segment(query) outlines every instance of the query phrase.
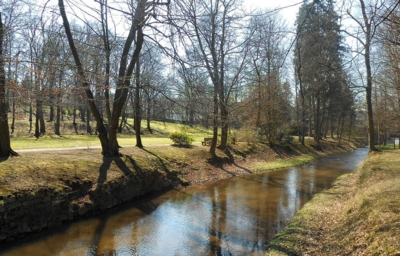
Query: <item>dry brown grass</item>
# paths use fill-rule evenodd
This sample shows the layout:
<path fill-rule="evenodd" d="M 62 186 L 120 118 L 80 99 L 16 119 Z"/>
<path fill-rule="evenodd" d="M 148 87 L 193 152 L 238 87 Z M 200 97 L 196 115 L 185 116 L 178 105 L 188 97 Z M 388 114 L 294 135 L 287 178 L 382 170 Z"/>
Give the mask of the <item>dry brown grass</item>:
<path fill-rule="evenodd" d="M 343 176 L 338 179 L 332 188 L 317 195 L 297 213 L 295 217 L 284 231 L 278 234 L 270 244 L 267 255 L 400 255 L 400 160 L 399 156 L 400 150 L 394 150 L 378 153 L 372 153 L 361 168 L 355 173 Z"/>

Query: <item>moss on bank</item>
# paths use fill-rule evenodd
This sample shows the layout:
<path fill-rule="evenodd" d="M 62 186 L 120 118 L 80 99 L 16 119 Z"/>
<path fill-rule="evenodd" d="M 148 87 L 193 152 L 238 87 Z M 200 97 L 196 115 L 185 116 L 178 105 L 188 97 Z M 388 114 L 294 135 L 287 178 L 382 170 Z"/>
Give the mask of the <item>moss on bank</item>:
<path fill-rule="evenodd" d="M 361 168 L 354 173 L 341 176 L 330 189 L 318 194 L 298 212 L 285 230 L 275 236 L 270 243 L 266 255 L 400 255 L 400 150 L 392 150 L 388 151 L 371 153 Z"/>

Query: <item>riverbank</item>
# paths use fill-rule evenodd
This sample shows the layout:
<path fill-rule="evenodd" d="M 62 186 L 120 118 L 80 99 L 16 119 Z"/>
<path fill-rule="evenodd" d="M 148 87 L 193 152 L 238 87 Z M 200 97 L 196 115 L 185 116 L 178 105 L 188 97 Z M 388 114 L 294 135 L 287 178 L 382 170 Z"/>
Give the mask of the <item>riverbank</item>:
<path fill-rule="evenodd" d="M 400 255 L 400 157 L 400 150 L 390 150 L 371 153 L 361 167 L 354 173 L 342 176 L 335 182 L 332 188 L 318 194 L 298 212 L 285 230 L 275 236 L 270 243 L 266 255 Z"/>
<path fill-rule="evenodd" d="M 141 149 L 130 147 L 120 149 L 123 157 L 102 159 L 99 149 L 27 152 L 21 153 L 21 157 L 14 157 L 0 163 L 0 222 L 1 230 L 0 241 L 3 243 L 17 240 L 25 235 L 56 226 L 68 221 L 84 216 L 92 215 L 155 191 L 173 187 L 185 188 L 183 186 L 201 184 L 215 180 L 254 173 L 262 171 L 301 164 L 323 155 L 351 150 L 352 145 L 344 143 L 340 144 L 333 141 L 324 141 L 319 148 L 309 138 L 305 147 L 294 142 L 289 144 L 277 145 L 272 148 L 262 144 L 254 144 L 240 143 L 225 151 L 218 151 L 218 159 L 212 159 L 208 151 L 208 147 L 198 145 L 188 148 L 170 146 L 151 146 Z"/>

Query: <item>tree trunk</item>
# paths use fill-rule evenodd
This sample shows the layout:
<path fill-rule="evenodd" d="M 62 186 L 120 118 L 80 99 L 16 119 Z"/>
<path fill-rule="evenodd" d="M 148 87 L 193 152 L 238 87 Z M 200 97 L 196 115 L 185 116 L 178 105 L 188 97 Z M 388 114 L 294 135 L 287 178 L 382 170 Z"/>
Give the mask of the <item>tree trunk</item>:
<path fill-rule="evenodd" d="M 43 135 L 46 133 L 45 124 L 45 122 L 43 112 L 43 102 L 44 101 L 40 100 L 39 116 L 40 126 L 40 134 Z"/>
<path fill-rule="evenodd" d="M 90 86 L 73 39 L 63 0 L 58 0 L 59 8 L 69 45 L 79 76 L 82 89 L 84 89 L 92 113 L 97 123 L 96 127 L 102 147 L 102 154 L 105 156 L 119 156 L 119 147 L 117 139 L 117 130 L 122 109 L 126 101 L 130 85 L 130 81 L 141 50 L 144 42 L 143 28 L 142 27 L 147 15 L 146 10 L 146 0 L 141 0 L 137 1 L 137 8 L 135 9 L 129 33 L 125 42 L 122 50 L 114 99 L 110 122 L 109 124 L 110 128 L 108 133 L 107 131 L 100 113 L 96 105 L 92 91 L 90 90 Z M 131 46 L 135 40 L 136 37 L 136 46 L 128 65 L 128 57 L 131 50 Z"/>
<path fill-rule="evenodd" d="M 151 121 L 151 99 L 149 95 L 147 95 L 147 118 L 146 116 L 147 120 L 147 129 L 151 134 L 153 133 L 151 127 L 151 123 L 150 125 Z"/>
<path fill-rule="evenodd" d="M 12 96 L 13 97 L 12 102 L 12 119 L 11 130 L 11 134 L 13 134 L 15 129 L 15 112 L 16 114 L 15 107 L 15 91 L 13 91 Z"/>
<path fill-rule="evenodd" d="M 333 140 L 334 138 L 334 127 L 333 116 L 331 112 L 330 117 L 330 128 L 331 126 L 330 131 L 330 135 Z"/>
<path fill-rule="evenodd" d="M 135 102 L 134 100 L 135 106 L 135 117 L 134 115 L 135 123 L 135 127 L 136 143 L 136 147 L 143 148 L 140 131 L 141 133 L 141 117 L 140 98 L 140 69 L 139 58 L 136 65 L 135 79 L 136 77 L 135 96 Z"/>
<path fill-rule="evenodd" d="M 61 135 L 60 131 L 61 121 L 61 106 L 62 100 L 61 91 L 62 81 L 63 75 L 62 77 L 63 71 L 64 70 L 62 70 L 59 76 L 59 89 L 57 93 L 56 100 L 57 107 L 56 108 L 56 115 L 55 130 L 55 134 L 60 136 Z"/>
<path fill-rule="evenodd" d="M 314 112 L 315 113 L 314 122 L 314 126 L 315 132 L 314 139 L 318 145 L 320 142 L 321 135 L 320 126 L 320 121 L 321 123 L 320 116 L 321 116 L 320 112 L 320 108 L 321 100 L 319 96 L 318 94 L 316 101 L 316 104 Z M 314 101 L 313 103 L 315 103 Z"/>
<path fill-rule="evenodd" d="M 63 20 L 64 27 L 67 37 L 68 41 L 78 72 L 81 81 L 81 85 L 85 92 L 90 108 L 97 123 L 96 125 L 96 129 L 98 132 L 99 139 L 101 143 L 103 156 L 108 156 L 113 153 L 110 149 L 108 138 L 108 134 L 100 114 L 95 104 L 93 93 L 89 89 L 90 87 L 88 82 L 82 65 L 76 48 L 74 42 L 71 31 L 70 26 L 66 14 L 63 0 L 59 0 L 58 4 L 59 4 L 60 13 Z"/>
<path fill-rule="evenodd" d="M 344 128 L 345 114 L 343 114 L 342 121 L 341 125 L 340 126 L 339 141 L 337 142 L 341 143 L 342 136 Z"/>
<path fill-rule="evenodd" d="M 54 120 L 55 113 L 54 106 L 54 96 L 51 96 L 50 99 L 50 109 L 49 118 L 49 122 L 53 122 Z"/>
<path fill-rule="evenodd" d="M 85 100 L 79 100 L 79 104 L 78 107 L 81 120 L 81 122 L 86 122 L 86 106 L 87 104 Z"/>
<path fill-rule="evenodd" d="M 35 123 L 35 132 L 34 136 L 38 139 L 39 138 L 41 134 L 40 129 L 41 131 L 40 126 L 41 120 L 40 115 L 42 108 L 41 110 L 41 105 L 42 103 L 40 99 L 38 98 L 37 98 L 36 102 L 36 106 Z M 40 95 L 36 96 L 39 97 L 39 96 Z"/>
<path fill-rule="evenodd" d="M 38 63 L 37 65 L 36 63 L 34 70 L 35 74 L 35 82 L 36 98 L 36 108 L 35 129 L 35 137 L 38 139 L 41 135 L 45 134 L 45 125 L 43 117 L 43 110 L 42 105 L 43 107 L 43 102 L 41 92 L 42 91 L 40 87 L 41 83 L 40 79 L 41 75 L 41 68 Z"/>
<path fill-rule="evenodd" d="M 4 68 L 3 45 L 4 31 L 2 22 L 1 11 L 0 13 L 0 157 L 4 157 L 6 158 L 11 155 L 15 156 L 19 155 L 11 149 L 10 135 L 9 130 L 7 112 L 5 92 L 5 72 Z"/>
<path fill-rule="evenodd" d="M 73 114 L 73 126 L 76 133 L 77 134 L 79 134 L 78 131 L 76 120 L 76 109 L 74 105 Z"/>
<path fill-rule="evenodd" d="M 218 92 L 215 88 L 214 91 L 214 102 L 213 121 L 213 135 L 212 142 L 210 148 L 210 152 L 211 154 L 215 159 L 216 155 L 216 150 L 218 135 L 218 96 Z"/>
<path fill-rule="evenodd" d="M 339 117 L 337 125 L 336 134 L 338 139 L 339 138 L 340 132 L 340 125 L 342 121 L 342 115 L 343 117 L 342 113 Z"/>
<path fill-rule="evenodd" d="M 29 129 L 28 133 L 31 133 L 32 132 L 33 122 L 33 112 L 32 101 L 30 101 L 29 104 Z"/>
<path fill-rule="evenodd" d="M 229 128 L 228 121 L 228 112 L 227 107 L 224 101 L 222 100 L 220 100 L 221 104 L 220 106 L 221 116 L 221 143 L 219 147 L 222 151 L 223 150 L 227 147 L 228 137 Z"/>
<path fill-rule="evenodd" d="M 126 71 L 125 70 L 124 66 L 126 63 L 126 61 L 120 65 L 120 72 L 117 84 L 117 89 L 115 93 L 112 115 L 112 121 L 110 125 L 109 142 L 111 154 L 118 155 L 119 147 L 116 134 L 119 122 L 119 119 L 121 115 L 122 109 L 126 101 L 128 94 L 128 89 L 130 85 L 130 79 L 136 66 L 139 62 L 139 55 L 143 45 L 144 39 L 143 31 L 140 25 L 137 29 L 137 34 L 136 47 L 131 59 L 131 61 Z M 141 137 L 140 140 L 136 142 L 138 147 L 144 147 L 141 143 Z M 142 2 L 138 3 L 138 9 L 139 5 L 143 5 L 141 8 L 144 8 L 144 3 Z M 135 89 L 139 91 L 139 88 Z M 138 134 L 135 135 L 138 136 Z"/>
<path fill-rule="evenodd" d="M 331 118 L 330 120 L 330 118 L 331 114 L 330 116 L 330 112 L 328 108 L 328 112 L 326 118 L 325 126 L 324 135 L 324 139 L 327 139 L 328 135 L 329 127 Z"/>
<path fill-rule="evenodd" d="M 366 8 L 363 0 L 360 0 L 361 8 L 363 16 L 365 28 L 366 28 L 365 33 L 365 45 L 364 43 L 365 52 L 364 56 L 367 75 L 366 98 L 367 105 L 368 127 L 369 147 L 370 151 L 377 151 L 377 148 L 375 147 L 374 128 L 373 112 L 372 103 L 372 75 L 370 59 L 371 37 L 371 23 L 368 22 L 368 18 L 366 12 Z"/>
<path fill-rule="evenodd" d="M 86 105 L 86 129 L 88 134 L 92 134 L 93 133 L 92 130 L 90 122 L 90 110 L 88 105 Z"/>
<path fill-rule="evenodd" d="M 194 118 L 195 114 L 194 103 L 193 99 L 190 99 L 189 106 L 188 114 L 189 116 L 189 126 L 192 127 L 193 127 L 194 123 Z M 191 96 L 193 93 L 192 91 Z"/>
<path fill-rule="evenodd" d="M 127 118 L 126 115 L 126 103 L 125 105 L 122 112 L 120 123 L 118 129 L 118 133 L 122 134 L 124 124 L 126 124 L 127 123 L 126 118 Z"/>
<path fill-rule="evenodd" d="M 61 108 L 60 103 L 58 103 L 56 110 L 56 117 L 55 130 L 55 134 L 60 136 L 61 135 L 60 131 L 61 119 Z M 57 95 L 57 98 L 59 98 L 58 101 L 59 102 L 61 101 L 61 96 L 60 99 Z"/>
<path fill-rule="evenodd" d="M 299 142 L 300 140 L 302 146 L 306 145 L 305 144 L 305 139 L 306 123 L 305 102 L 305 92 L 303 82 L 302 72 L 301 49 L 298 42 L 298 36 L 297 38 L 296 44 L 297 56 L 298 60 L 295 67 L 296 69 L 297 76 L 299 87 L 299 92 L 301 103 L 301 121 L 299 125 Z"/>
<path fill-rule="evenodd" d="M 350 121 L 349 132 L 349 136 L 348 140 L 350 143 L 351 139 L 352 132 L 353 118 L 353 110 L 351 110 L 350 115 Z"/>

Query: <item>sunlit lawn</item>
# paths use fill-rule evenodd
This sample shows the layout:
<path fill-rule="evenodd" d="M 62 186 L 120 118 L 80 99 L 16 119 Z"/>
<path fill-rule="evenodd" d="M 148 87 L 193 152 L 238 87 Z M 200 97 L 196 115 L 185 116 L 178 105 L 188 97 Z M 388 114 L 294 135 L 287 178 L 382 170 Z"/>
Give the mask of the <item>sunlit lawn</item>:
<path fill-rule="evenodd" d="M 46 135 L 39 138 L 23 136 L 11 139 L 11 145 L 14 150 L 24 149 L 47 148 L 78 147 L 85 147 L 90 148 L 96 146 L 100 146 L 99 138 L 95 135 L 64 135 L 60 136 L 54 135 Z M 142 135 L 142 142 L 144 146 L 148 145 L 165 144 L 172 144 L 172 141 L 168 137 L 169 133 L 177 131 L 185 131 L 197 142 L 203 141 L 204 137 L 209 137 L 210 131 L 201 127 L 191 127 L 181 124 L 152 121 L 151 123 L 151 127 L 155 132 L 155 134 L 150 134 Z M 118 139 L 119 144 L 123 147 L 136 145 L 136 138 L 134 134 L 119 134 Z M 146 124 L 143 120 L 142 125 L 142 130 L 145 130 Z"/>

